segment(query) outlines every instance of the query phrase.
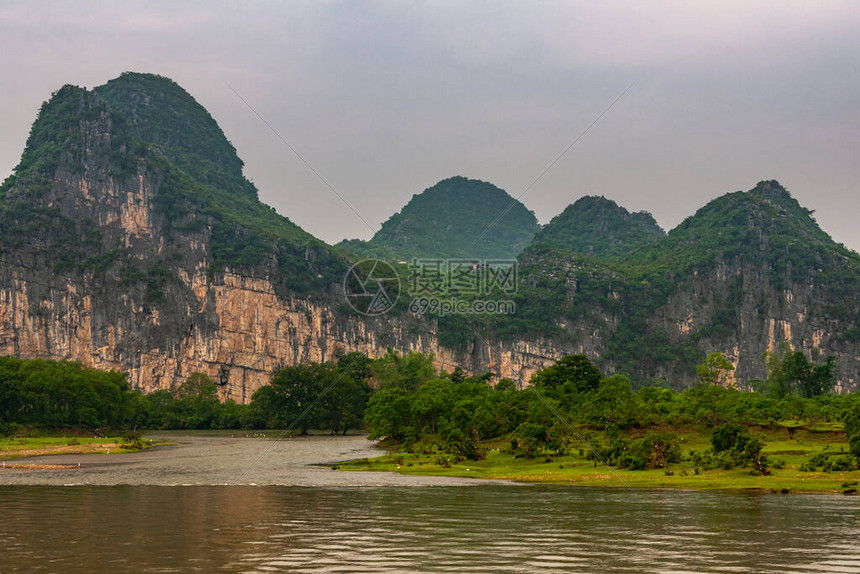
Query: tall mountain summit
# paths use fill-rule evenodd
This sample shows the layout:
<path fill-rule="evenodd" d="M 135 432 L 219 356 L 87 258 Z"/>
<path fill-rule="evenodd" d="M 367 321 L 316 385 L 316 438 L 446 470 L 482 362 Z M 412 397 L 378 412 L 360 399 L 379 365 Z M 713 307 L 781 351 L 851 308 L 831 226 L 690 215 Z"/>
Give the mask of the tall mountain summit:
<path fill-rule="evenodd" d="M 49 234 L 40 241 L 42 249 L 69 263 L 59 266 L 84 271 L 87 261 L 99 260 L 99 266 L 133 267 L 144 274 L 153 266 L 180 257 L 187 246 L 178 238 L 205 243 L 210 271 L 228 268 L 283 274 L 292 288 L 306 291 L 323 285 L 318 276 L 343 269 L 344 261 L 335 251 L 257 200 L 257 189 L 243 176 L 241 160 L 214 120 L 187 92 L 169 79 L 150 74 L 127 73 L 91 91 L 66 84 L 43 104 L 15 173 L 0 186 L 4 215 L 3 242 L 21 243 L 29 234 Z M 109 219 L 102 212 L 113 200 L 119 216 Z M 134 252 L 152 248 L 156 252 L 139 261 Z M 35 221 L 53 221 L 52 230 L 33 225 Z M 156 231 L 159 243 L 152 246 Z"/>
<path fill-rule="evenodd" d="M 401 211 L 391 216 L 370 241 L 346 240 L 337 245 L 343 249 L 358 255 L 407 260 L 413 258 L 468 258 L 472 259 L 515 258 L 530 242 L 539 228 L 535 215 L 520 202 L 501 189 L 487 182 L 456 176 L 444 180 L 414 196 Z"/>

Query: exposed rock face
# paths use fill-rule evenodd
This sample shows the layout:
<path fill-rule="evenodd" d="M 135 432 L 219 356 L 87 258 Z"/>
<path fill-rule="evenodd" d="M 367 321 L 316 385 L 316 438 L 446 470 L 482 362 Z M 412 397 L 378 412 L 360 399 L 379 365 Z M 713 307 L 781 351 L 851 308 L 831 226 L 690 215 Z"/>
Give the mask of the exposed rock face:
<path fill-rule="evenodd" d="M 133 386 L 148 391 L 175 386 L 193 372 L 204 372 L 217 381 L 223 365 L 230 373 L 226 397 L 247 402 L 254 390 L 267 383 L 272 372 L 280 366 L 331 359 L 356 350 L 375 357 L 390 347 L 406 351 L 439 352 L 433 336 L 410 333 L 397 321 L 377 322 L 346 319 L 336 314 L 332 307 L 307 298 L 280 299 L 269 281 L 226 272 L 216 281 L 208 281 L 201 272 L 171 289 L 169 295 L 185 296 L 185 309 L 153 308 L 120 294 L 118 301 L 107 301 L 116 294 L 96 295 L 86 293 L 92 286 L 79 286 L 62 278 L 45 283 L 33 269 L 17 268 L 0 287 L 0 354 L 74 360 L 96 368 L 128 371 Z M 167 329 L 165 318 L 171 314 Z"/>
<path fill-rule="evenodd" d="M 788 193 L 767 184 L 753 194 L 727 198 L 745 204 L 741 212 L 723 208 L 726 219 L 737 222 L 728 237 L 737 244 L 733 229 L 753 229 L 756 255 L 722 253 L 715 259 L 684 261 L 664 299 L 650 297 L 651 286 L 642 277 L 559 255 L 546 264 L 532 252 L 523 262 L 521 291 L 548 334 L 524 328 L 498 335 L 493 327 L 462 327 L 463 343 L 445 348 L 437 321 L 403 313 L 370 318 L 348 312 L 340 282 L 349 264 L 344 257 L 258 202 L 254 187 L 241 176 L 241 162 L 206 111 L 169 81 L 139 74 L 127 79 L 135 90 L 120 114 L 109 103 L 132 88 L 116 84 L 104 93 L 66 86 L 43 108 L 15 175 L 0 187 L 0 354 L 77 360 L 88 366 L 127 371 L 134 386 L 148 391 L 173 387 L 195 371 L 217 378 L 228 373 L 224 397 L 246 402 L 280 365 L 325 361 L 356 350 L 375 358 L 389 349 L 435 353 L 438 367 L 451 371 L 456 365 L 478 373 L 488 370 L 526 384 L 532 373 L 569 353 L 586 353 L 606 371 L 634 371 L 643 377 L 661 377 L 679 385 L 691 380 L 672 349 L 722 352 L 737 365 L 736 378 L 763 378 L 762 351 L 773 350 L 783 339 L 795 348 L 836 355 L 841 390 L 855 389 L 860 379 L 857 256 L 837 249 L 810 252 L 811 264 L 786 257 L 788 268 L 775 273 L 774 266 L 758 255 L 771 253 L 776 232 L 754 218 L 793 217 Z M 683 259 L 690 244 L 724 231 L 685 225 L 648 245 L 669 247 L 634 257 L 661 262 L 668 254 Z M 649 354 L 654 338 L 646 339 L 634 362 L 623 363 L 619 339 L 633 328 L 657 333 L 664 356 Z M 203 118 L 191 123 L 191 139 L 158 123 L 151 107 L 166 100 L 177 116 Z M 830 241 L 805 223 L 811 241 Z"/>
<path fill-rule="evenodd" d="M 856 343 L 841 339 L 836 335 L 846 331 L 851 325 L 829 314 L 830 300 L 811 284 L 792 284 L 781 290 L 771 285 L 765 270 L 745 265 L 732 266 L 724 264 L 690 280 L 684 289 L 672 295 L 669 302 L 658 309 L 653 319 L 673 340 L 678 341 L 714 324 L 715 316 L 725 313 L 727 301 L 731 299 L 733 290 L 738 289 L 738 301 L 732 303 L 730 320 L 720 319 L 723 328 L 699 338 L 699 347 L 721 351 L 735 365 L 734 378 L 738 381 L 767 378 L 767 370 L 761 358 L 765 352 L 776 352 L 781 342 L 787 342 L 791 348 L 807 352 L 817 348 L 821 355 L 837 355 L 837 391 L 853 391 L 860 382 L 860 352 Z M 671 375 L 667 372 L 663 376 L 667 378 Z"/>

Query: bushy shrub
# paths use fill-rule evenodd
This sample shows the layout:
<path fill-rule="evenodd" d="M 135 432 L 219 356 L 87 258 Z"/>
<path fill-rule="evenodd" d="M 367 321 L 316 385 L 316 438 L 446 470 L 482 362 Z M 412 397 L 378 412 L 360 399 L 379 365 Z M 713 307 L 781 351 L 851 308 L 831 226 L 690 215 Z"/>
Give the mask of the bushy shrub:
<path fill-rule="evenodd" d="M 524 422 L 518 426 L 513 435 L 514 438 L 517 442 L 517 447 L 522 450 L 524 455 L 528 458 L 533 458 L 542 448 L 546 447 L 548 440 L 548 431 L 546 427 L 539 424 L 528 422 Z"/>

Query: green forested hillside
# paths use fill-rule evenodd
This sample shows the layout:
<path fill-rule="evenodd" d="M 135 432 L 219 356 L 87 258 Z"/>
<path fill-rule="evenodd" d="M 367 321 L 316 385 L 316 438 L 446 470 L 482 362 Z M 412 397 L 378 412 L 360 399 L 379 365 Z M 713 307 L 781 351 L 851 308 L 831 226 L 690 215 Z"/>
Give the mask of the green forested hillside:
<path fill-rule="evenodd" d="M 43 104 L 15 172 L 0 186 L 0 264 L 5 265 L 1 284 L 11 301 L 23 277 L 38 288 L 26 310 L 43 329 L 63 323 L 72 333 L 79 310 L 66 310 L 65 292 L 89 298 L 103 326 L 94 337 L 106 337 L 108 326 L 126 321 L 123 361 L 146 347 L 161 351 L 195 330 L 210 338 L 220 323 L 213 307 L 202 305 L 187 278 L 204 269 L 214 286 L 227 268 L 247 277 L 265 277 L 285 303 L 290 292 L 316 298 L 337 321 L 364 321 L 346 307 L 340 290 L 350 258 L 377 257 L 391 261 L 416 259 L 519 259 L 517 292 L 504 294 L 517 306 L 513 315 L 465 313 L 413 318 L 408 296 L 403 296 L 367 339 L 378 345 L 440 344 L 475 369 L 483 362 L 484 339 L 525 356 L 532 342 L 539 345 L 531 362 L 571 351 L 586 353 L 608 371 L 627 372 L 637 385 L 657 378 L 687 384 L 701 358 L 712 350 L 731 351 L 745 377 L 761 376 L 761 354 L 788 340 L 810 356 L 837 354 L 836 371 L 848 389 L 858 384 L 857 350 L 860 334 L 860 255 L 833 241 L 777 181 L 762 181 L 750 191 L 729 193 L 712 201 L 665 235 L 647 212 L 631 213 L 606 198 L 583 197 L 540 230 L 533 213 L 501 189 L 487 182 L 459 177 L 446 179 L 415 196 L 368 241 L 344 241 L 336 248 L 324 244 L 258 200 L 255 187 L 242 174 L 242 161 L 211 115 L 173 80 L 149 74 L 127 73 L 93 90 L 65 85 Z M 8 319 L 3 341 L 14 353 L 24 327 Z M 394 323 L 409 320 L 408 329 L 395 337 Z M 475 297 L 455 290 L 443 291 L 439 297 Z M 404 287 L 410 270 L 398 265 Z"/>
<path fill-rule="evenodd" d="M 504 191 L 489 183 L 462 177 L 453 177 L 442 181 L 413 197 L 401 211 L 386 221 L 370 241 L 347 240 L 337 246 L 357 255 L 406 260 L 413 258 L 467 258 L 471 259 L 514 258 L 526 247 L 538 230 L 538 224 L 534 214 Z"/>
<path fill-rule="evenodd" d="M 554 249 L 567 250 L 594 257 L 629 254 L 639 247 L 665 236 L 664 232 L 648 212 L 631 213 L 611 200 L 595 196 L 587 196 L 578 200 L 558 215 L 535 236 L 534 243 L 541 244 Z"/>

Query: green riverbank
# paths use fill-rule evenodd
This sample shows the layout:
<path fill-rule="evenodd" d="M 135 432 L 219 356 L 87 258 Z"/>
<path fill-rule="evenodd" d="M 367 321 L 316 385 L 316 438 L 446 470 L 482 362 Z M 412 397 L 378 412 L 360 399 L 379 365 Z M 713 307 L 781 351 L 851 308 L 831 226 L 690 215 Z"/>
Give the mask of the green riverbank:
<path fill-rule="evenodd" d="M 121 436 L 105 437 L 62 436 L 18 437 L 6 437 L 0 438 L 0 460 L 12 460 L 34 456 L 66 454 L 119 454 L 140 451 L 156 445 L 150 439 L 130 438 Z"/>
<path fill-rule="evenodd" d="M 498 440 L 485 443 L 486 454 L 483 460 L 460 460 L 452 455 L 427 449 L 413 448 L 413 452 L 391 452 L 378 458 L 349 461 L 335 467 L 345 471 L 386 471 L 404 474 L 501 479 L 536 483 L 647 488 L 675 488 L 713 490 L 756 490 L 782 492 L 822 492 L 855 494 L 860 483 L 860 470 L 838 470 L 841 461 L 847 459 L 849 445 L 840 425 L 822 424 L 818 426 L 800 427 L 787 424 L 779 428 L 758 430 L 756 434 L 766 441 L 763 453 L 767 457 L 769 475 L 763 476 L 746 467 L 704 469 L 696 465 L 710 448 L 711 430 L 704 427 L 671 429 L 678 437 L 682 452 L 681 461 L 662 468 L 642 470 L 615 469 L 588 458 L 588 449 L 571 448 L 564 456 L 537 456 L 530 458 L 514 453 L 507 442 Z M 637 433 L 631 432 L 628 437 L 635 437 Z"/>

